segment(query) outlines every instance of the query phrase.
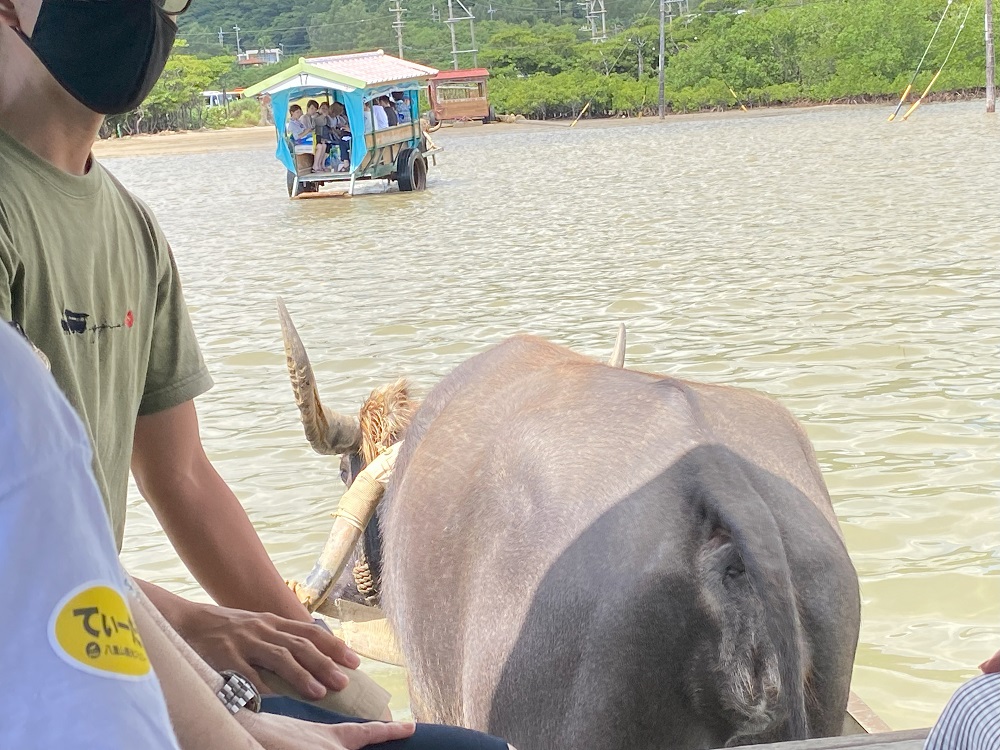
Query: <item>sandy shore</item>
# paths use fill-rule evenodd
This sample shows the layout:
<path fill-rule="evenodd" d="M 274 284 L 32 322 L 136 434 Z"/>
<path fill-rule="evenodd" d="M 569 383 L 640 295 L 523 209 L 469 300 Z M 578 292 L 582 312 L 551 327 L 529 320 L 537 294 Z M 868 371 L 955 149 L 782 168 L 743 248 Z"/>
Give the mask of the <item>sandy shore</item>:
<path fill-rule="evenodd" d="M 164 133 L 98 141 L 93 152 L 102 158 L 187 154 L 247 150 L 270 150 L 274 148 L 274 132 L 272 126 Z M 747 111 L 731 110 L 726 111 L 668 115 L 666 123 L 682 121 L 757 118 L 796 115 L 823 109 L 855 108 L 869 106 L 888 106 L 883 104 L 827 104 L 814 106 L 761 108 Z M 513 124 L 498 123 L 486 126 L 475 125 L 451 127 L 445 126 L 433 132 L 431 137 L 438 142 L 455 137 L 513 132 L 527 130 L 569 128 L 569 120 L 549 121 L 526 121 Z M 657 121 L 655 117 L 634 117 L 630 118 L 602 118 L 579 121 L 577 128 L 603 127 L 628 127 Z"/>
<path fill-rule="evenodd" d="M 92 151 L 100 158 L 204 153 L 226 151 L 273 149 L 275 144 L 274 128 L 269 126 L 165 133 L 150 135 L 142 135 L 117 139 L 99 140 Z"/>
<path fill-rule="evenodd" d="M 270 126 L 175 132 L 100 140 L 95 144 L 94 153 L 101 158 L 188 154 L 261 149 L 272 150 L 275 144 L 274 129 Z M 512 124 L 498 123 L 487 126 L 470 125 L 453 127 L 445 126 L 433 132 L 431 137 L 436 141 L 457 137 L 524 130 L 569 128 L 569 120 L 529 121 Z M 793 113 L 794 109 L 760 109 L 744 113 L 737 111 L 672 115 L 667 118 L 667 122 L 692 119 L 716 119 L 734 117 L 753 117 L 772 116 Z M 638 125 L 656 120 L 651 117 L 636 118 L 580 120 L 577 126 L 581 128 Z"/>

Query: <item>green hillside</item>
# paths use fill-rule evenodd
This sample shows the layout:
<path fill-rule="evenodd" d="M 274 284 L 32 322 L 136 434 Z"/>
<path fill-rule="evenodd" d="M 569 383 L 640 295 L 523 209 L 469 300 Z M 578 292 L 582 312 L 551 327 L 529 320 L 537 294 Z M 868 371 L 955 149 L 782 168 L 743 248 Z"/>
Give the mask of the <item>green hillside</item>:
<path fill-rule="evenodd" d="M 292 5 L 271 0 L 252 3 L 243 0 L 197 0 L 181 22 L 182 34 L 196 51 L 217 54 L 223 49 L 234 51 L 236 47 L 235 27 L 239 26 L 240 45 L 242 49 L 281 46 L 286 54 L 293 56 L 316 50 L 335 51 L 376 47 L 397 48 L 390 3 L 380 0 L 305 0 Z M 476 17 L 478 42 L 485 41 L 495 23 L 533 25 L 544 22 L 578 28 L 586 21 L 584 7 L 572 0 L 492 0 L 466 4 Z M 450 58 L 450 37 L 444 20 L 447 16 L 447 0 L 401 0 L 405 11 L 404 41 L 408 57 L 421 57 L 442 64 Z M 622 30 L 651 10 L 648 0 L 610 0 L 607 10 L 608 33 Z M 468 24 L 456 27 L 460 34 L 468 35 Z M 223 32 L 221 45 L 219 39 L 220 28 Z M 456 15 L 462 11 L 456 3 Z"/>
<path fill-rule="evenodd" d="M 812 102 L 865 101 L 896 96 L 904 89 L 946 6 L 948 11 L 914 88 L 918 92 L 928 84 L 958 34 L 953 54 L 933 88 L 937 95 L 974 93 L 984 87 L 983 1 L 885 0 L 705 0 L 668 24 L 666 36 L 666 101 L 671 112 Z M 542 118 L 575 116 L 589 101 L 591 116 L 652 113 L 657 101 L 658 0 L 606 0 L 608 41 L 592 43 L 582 6 L 563 0 L 477 0 L 469 6 L 476 17 L 477 64 L 491 69 L 490 98 L 497 111 Z M 280 67 L 238 69 L 234 62 L 238 32 L 241 49 L 281 46 L 289 66 L 301 55 L 379 48 L 395 53 L 396 41 L 387 0 L 304 0 L 293 7 L 270 0 L 197 0 L 181 22 L 181 38 L 161 82 L 139 112 L 109 122 L 108 131 L 133 132 L 134 128 L 194 127 L 231 123 L 232 114 L 204 116 L 199 109 L 202 89 L 250 85 L 276 72 Z M 446 0 L 405 0 L 404 54 L 407 58 L 441 68 L 452 67 Z M 468 23 L 456 24 L 460 49 L 469 47 Z M 247 102 L 239 112 L 240 122 L 254 122 L 253 102 Z M 460 67 L 471 67 L 472 55 L 461 55 Z M 959 36 L 958 32 L 967 11 L 969 21 Z"/>

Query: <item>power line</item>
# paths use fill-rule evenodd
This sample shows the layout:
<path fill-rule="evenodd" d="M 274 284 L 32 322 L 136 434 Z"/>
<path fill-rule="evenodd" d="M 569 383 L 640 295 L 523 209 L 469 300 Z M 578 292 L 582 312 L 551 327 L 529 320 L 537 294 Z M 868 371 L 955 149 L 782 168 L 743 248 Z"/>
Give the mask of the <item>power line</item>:
<path fill-rule="evenodd" d="M 535 13 L 539 14 L 560 13 L 560 11 L 556 9 L 550 9 L 523 7 L 511 6 L 495 3 L 491 3 L 492 7 L 497 11 L 503 11 L 521 13 Z"/>
<path fill-rule="evenodd" d="M 783 4 L 745 9 L 732 9 L 702 10 L 675 16 L 675 20 L 688 22 L 702 15 L 756 15 L 776 10 L 795 10 L 810 6 L 837 3 L 843 4 L 844 0 L 794 0 Z M 306 31 L 330 28 L 341 28 L 347 26 L 357 26 L 379 21 L 391 20 L 393 16 L 377 15 L 368 18 L 334 23 L 315 24 L 277 28 L 252 28 L 238 27 L 241 38 L 250 35 L 261 35 L 292 31 Z M 221 39 L 226 36 L 234 35 L 234 32 L 200 32 L 188 34 L 182 28 L 178 35 L 185 40 L 210 39 Z M 493 8 L 514 12 L 535 13 L 542 14 L 559 12 L 553 9 L 534 9 L 521 6 L 510 6 L 494 3 Z M 630 25 L 634 26 L 645 20 L 655 23 L 655 17 L 650 16 L 648 12 L 635 17 Z M 413 49 L 404 45 L 404 49 Z"/>
<path fill-rule="evenodd" d="M 240 33 L 244 35 L 256 35 L 292 31 L 307 31 L 315 29 L 365 24 L 374 21 L 392 18 L 391 16 L 374 16 L 366 19 L 333 23 L 306 25 L 293 27 L 248 29 L 243 27 L 239 27 Z M 200 32 L 192 34 L 186 34 L 182 28 L 178 34 L 181 38 L 188 39 L 204 37 L 218 37 L 224 34 L 228 36 L 235 32 L 224 32 L 220 29 L 220 33 L 210 32 Z"/>
<path fill-rule="evenodd" d="M 448 19 L 444 22 L 448 23 L 451 39 L 453 65 L 455 70 L 459 69 L 458 57 L 460 53 L 472 53 L 473 67 L 478 65 L 477 55 L 478 51 L 475 39 L 475 17 L 461 0 L 448 0 Z M 470 48 L 466 50 L 458 50 L 456 38 L 455 24 L 467 20 L 469 21 L 470 35 Z M 454 4 L 459 5 L 466 15 L 456 16 L 454 10 Z"/>

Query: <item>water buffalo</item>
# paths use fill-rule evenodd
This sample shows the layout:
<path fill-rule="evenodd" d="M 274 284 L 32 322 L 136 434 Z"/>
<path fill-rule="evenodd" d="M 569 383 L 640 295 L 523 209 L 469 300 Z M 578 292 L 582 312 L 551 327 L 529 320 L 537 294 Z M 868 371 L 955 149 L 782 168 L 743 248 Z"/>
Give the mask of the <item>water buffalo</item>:
<path fill-rule="evenodd" d="M 859 586 L 809 440 L 788 411 L 760 393 L 606 366 L 535 337 L 517 336 L 465 362 L 435 386 L 417 409 L 403 383 L 380 393 L 362 409 L 361 423 L 321 406 L 305 352 L 285 311 L 281 310 L 287 350 L 307 435 L 318 451 L 343 454 L 346 480 L 375 452 L 404 435 L 394 474 L 364 544 L 383 608 L 395 628 L 407 663 L 414 714 L 420 718 L 484 730 L 504 737 L 521 750 L 688 750 L 840 734 L 859 628 Z"/>

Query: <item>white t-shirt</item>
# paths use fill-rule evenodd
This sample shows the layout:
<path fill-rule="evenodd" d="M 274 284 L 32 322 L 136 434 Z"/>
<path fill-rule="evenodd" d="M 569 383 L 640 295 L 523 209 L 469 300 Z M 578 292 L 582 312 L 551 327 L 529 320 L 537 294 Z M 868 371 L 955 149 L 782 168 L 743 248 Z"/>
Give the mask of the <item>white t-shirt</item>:
<path fill-rule="evenodd" d="M 374 115 L 374 129 L 377 130 L 385 129 L 389 127 L 388 116 L 384 108 L 380 104 L 373 103 L 371 108 Z"/>
<path fill-rule="evenodd" d="M 119 564 L 110 525 L 91 471 L 91 450 L 81 422 L 42 363 L 10 325 L 0 319 L 0 588 L 4 593 L 0 614 L 0 673 L 3 679 L 3 717 L 0 721 L 0 748 L 29 750 L 65 747 L 111 750 L 178 750 L 161 691 L 128 608 L 126 575 Z"/>

